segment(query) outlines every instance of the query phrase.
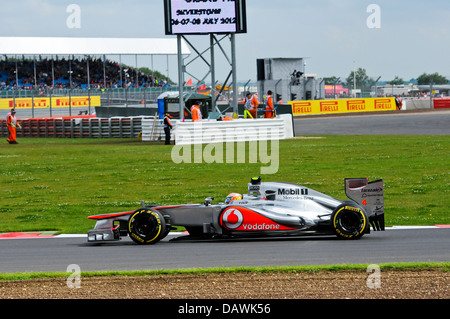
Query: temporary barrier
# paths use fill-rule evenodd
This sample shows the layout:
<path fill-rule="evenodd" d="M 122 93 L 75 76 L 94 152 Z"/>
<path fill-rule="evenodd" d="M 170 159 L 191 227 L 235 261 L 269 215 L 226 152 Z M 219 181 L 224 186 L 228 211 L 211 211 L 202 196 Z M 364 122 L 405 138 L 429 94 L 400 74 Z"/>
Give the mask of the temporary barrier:
<path fill-rule="evenodd" d="M 37 119 L 17 120 L 23 128 L 17 128 L 17 137 L 46 137 L 69 138 L 136 138 L 142 130 L 142 117 L 101 118 L 91 117 L 83 118 L 55 118 Z M 0 120 L 0 136 L 5 137 L 9 135 L 5 120 Z"/>
<path fill-rule="evenodd" d="M 350 99 L 324 100 L 291 101 L 289 103 L 292 107 L 293 115 L 334 114 L 339 113 L 371 112 L 380 111 L 389 111 L 398 110 L 395 102 L 395 98 L 391 97 L 386 98 L 372 98 Z"/>
<path fill-rule="evenodd" d="M 178 121 L 171 120 L 174 127 L 172 134 L 172 139 L 175 139 L 175 144 L 179 145 L 200 144 L 227 142 L 237 142 L 281 139 L 294 138 L 292 118 L 291 114 L 284 114 L 272 119 L 236 119 L 228 121 L 204 120 L 197 122 L 176 120 Z M 150 141 L 155 135 L 155 121 L 152 119 L 143 119 L 142 126 L 142 137 L 143 141 Z M 158 130 L 156 134 L 162 135 L 160 123 L 156 123 Z"/>
<path fill-rule="evenodd" d="M 151 118 L 152 117 L 147 117 L 142 119 L 142 140 L 147 142 L 152 141 L 157 141 L 164 140 L 165 135 L 164 130 L 163 119 L 159 119 L 159 116 Z M 177 120 L 171 120 L 172 124 L 175 128 Z M 174 140 L 174 136 L 173 131 L 171 135 L 171 140 Z"/>
<path fill-rule="evenodd" d="M 402 110 L 416 110 L 427 109 L 431 109 L 431 104 L 430 99 L 404 99 L 402 103 Z"/>

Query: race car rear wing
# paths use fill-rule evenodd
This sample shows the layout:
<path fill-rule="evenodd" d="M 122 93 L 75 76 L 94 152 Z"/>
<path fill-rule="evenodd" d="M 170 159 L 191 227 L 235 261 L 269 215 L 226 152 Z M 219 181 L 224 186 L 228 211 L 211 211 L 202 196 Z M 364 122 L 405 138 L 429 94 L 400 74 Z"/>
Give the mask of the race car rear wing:
<path fill-rule="evenodd" d="M 384 189 L 382 180 L 378 180 L 370 182 L 369 183 L 368 178 L 345 178 L 345 192 L 347 197 L 361 205 L 365 210 L 368 216 L 370 224 L 371 224 L 374 231 L 378 231 L 385 230 L 384 213 Z"/>

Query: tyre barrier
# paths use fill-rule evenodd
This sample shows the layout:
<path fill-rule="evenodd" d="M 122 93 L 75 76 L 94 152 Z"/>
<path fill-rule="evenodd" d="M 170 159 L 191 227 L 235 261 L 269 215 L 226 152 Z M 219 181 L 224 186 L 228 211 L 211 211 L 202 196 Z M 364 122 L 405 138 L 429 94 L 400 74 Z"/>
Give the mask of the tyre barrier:
<path fill-rule="evenodd" d="M 22 128 L 17 128 L 17 137 L 34 137 L 75 138 L 136 138 L 142 130 L 142 117 L 97 118 L 51 118 L 37 119 L 17 120 Z M 9 136 L 6 120 L 0 120 L 0 136 L 5 137 Z"/>

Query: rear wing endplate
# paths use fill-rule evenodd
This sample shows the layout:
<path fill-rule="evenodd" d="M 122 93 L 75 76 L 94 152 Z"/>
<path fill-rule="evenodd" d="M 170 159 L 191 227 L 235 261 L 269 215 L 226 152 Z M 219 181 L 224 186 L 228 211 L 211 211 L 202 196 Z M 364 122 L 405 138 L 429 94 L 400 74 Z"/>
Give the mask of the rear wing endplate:
<path fill-rule="evenodd" d="M 370 224 L 371 224 L 374 231 L 385 230 L 384 213 L 384 193 L 383 180 L 378 180 L 369 182 L 368 178 L 345 178 L 345 192 L 347 197 L 361 205 L 365 210 L 368 216 Z"/>

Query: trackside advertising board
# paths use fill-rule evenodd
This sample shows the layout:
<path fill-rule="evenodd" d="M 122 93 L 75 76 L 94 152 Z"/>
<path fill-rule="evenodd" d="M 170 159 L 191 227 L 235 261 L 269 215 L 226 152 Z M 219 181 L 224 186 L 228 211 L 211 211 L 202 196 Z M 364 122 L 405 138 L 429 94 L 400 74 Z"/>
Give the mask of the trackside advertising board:
<path fill-rule="evenodd" d="M 38 98 L 15 98 L 15 109 L 25 109 L 38 108 L 62 108 L 71 106 L 72 107 L 89 107 L 89 96 L 76 96 L 71 98 L 67 97 L 52 97 L 50 105 L 50 98 L 46 97 Z M 14 99 L 0 99 L 0 109 L 10 109 L 14 107 Z M 90 96 L 90 106 L 101 106 L 101 101 L 100 96 Z"/>
<path fill-rule="evenodd" d="M 292 106 L 293 115 L 333 114 L 338 113 L 372 112 L 379 111 L 390 111 L 397 110 L 395 98 L 387 97 L 389 98 L 372 98 L 350 99 L 326 100 L 289 101 L 288 103 Z"/>
<path fill-rule="evenodd" d="M 433 99 L 433 104 L 435 109 L 448 108 L 450 108 L 450 98 L 435 98 L 437 99 Z"/>

